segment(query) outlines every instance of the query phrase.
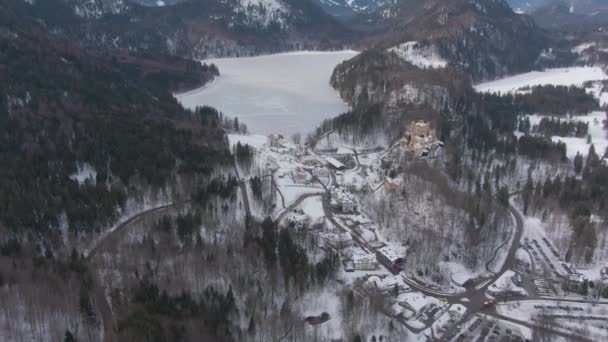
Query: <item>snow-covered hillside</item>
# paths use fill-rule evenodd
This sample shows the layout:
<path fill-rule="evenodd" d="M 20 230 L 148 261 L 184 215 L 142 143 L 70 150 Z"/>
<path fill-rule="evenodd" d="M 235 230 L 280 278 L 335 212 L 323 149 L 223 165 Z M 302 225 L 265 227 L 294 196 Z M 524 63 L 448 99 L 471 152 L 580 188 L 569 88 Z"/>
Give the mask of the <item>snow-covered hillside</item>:
<path fill-rule="evenodd" d="M 238 15 L 240 14 L 246 17 L 245 22 L 246 26 L 256 26 L 267 27 L 272 23 L 278 24 L 283 29 L 287 24 L 285 18 L 290 12 L 289 7 L 281 0 L 237 0 L 235 6 L 233 7 L 234 13 Z"/>
<path fill-rule="evenodd" d="M 388 0 L 317 0 L 321 7 L 329 14 L 340 17 L 347 17 L 362 13 L 367 14 L 376 12 L 382 8 L 387 4 Z"/>
<path fill-rule="evenodd" d="M 410 41 L 391 48 L 388 50 L 397 54 L 400 58 L 420 68 L 443 68 L 447 66 L 447 61 L 441 58 L 435 46 L 430 45 L 426 46 L 415 41 Z"/>
<path fill-rule="evenodd" d="M 86 18 L 99 18 L 106 14 L 119 14 L 123 12 L 128 9 L 128 5 L 125 0 L 72 0 L 68 2 L 72 4 L 75 14 L 81 17 Z"/>

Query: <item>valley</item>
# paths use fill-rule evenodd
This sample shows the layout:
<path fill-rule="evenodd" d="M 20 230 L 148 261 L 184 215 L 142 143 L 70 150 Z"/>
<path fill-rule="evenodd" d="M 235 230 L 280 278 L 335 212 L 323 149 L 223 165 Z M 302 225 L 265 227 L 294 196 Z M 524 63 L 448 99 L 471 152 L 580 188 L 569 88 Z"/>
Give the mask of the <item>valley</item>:
<path fill-rule="evenodd" d="M 449 342 L 600 341 L 608 339 L 608 49 L 601 1 L 407 0 L 52 0 L 44 1 L 0 0 L 0 303 L 0 341 L 185 342 L 195 341 L 294 342 Z"/>

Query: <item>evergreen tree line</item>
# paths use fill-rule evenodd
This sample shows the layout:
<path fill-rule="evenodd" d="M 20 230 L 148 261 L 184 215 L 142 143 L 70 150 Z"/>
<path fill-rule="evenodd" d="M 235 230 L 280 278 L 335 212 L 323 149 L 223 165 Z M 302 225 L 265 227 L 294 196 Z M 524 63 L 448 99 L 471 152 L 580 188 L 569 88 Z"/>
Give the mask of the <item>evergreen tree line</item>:
<path fill-rule="evenodd" d="M 260 247 L 268 268 L 270 269 L 279 267 L 282 272 L 285 286 L 289 289 L 290 284 L 296 284 L 299 286 L 295 290 L 301 291 L 310 286 L 310 281 L 313 280 L 320 284 L 324 284 L 334 272 L 338 269 L 340 262 L 338 254 L 330 250 L 325 258 L 313 265 L 309 260 L 305 249 L 295 241 L 290 230 L 285 228 L 279 230 L 271 218 L 268 217 L 258 226 L 261 231 L 261 235 L 256 231 L 255 224 L 250 221 L 244 239 L 246 245 L 253 243 Z"/>
<path fill-rule="evenodd" d="M 181 107 L 169 91 L 168 84 L 192 84 L 180 68 L 164 68 L 162 73 L 170 73 L 171 81 L 151 80 L 149 65 L 139 66 L 128 58 L 92 55 L 72 49 L 51 39 L 43 39 L 24 30 L 19 40 L 0 39 L 0 77 L 5 81 L 0 88 L 0 205 L 0 226 L 21 233 L 35 230 L 43 235 L 54 233 L 64 221 L 73 232 L 98 230 L 115 220 L 117 211 L 123 207 L 129 193 L 147 185 L 158 187 L 172 181 L 176 175 L 208 174 L 215 166 L 230 162 L 229 151 L 216 112 L 188 112 Z M 95 168 L 96 176 L 89 182 L 80 185 L 72 176 L 84 162 Z M 207 66 L 205 72 L 214 73 L 213 67 Z"/>
<path fill-rule="evenodd" d="M 233 327 L 231 319 L 238 311 L 235 303 L 235 299 L 231 286 L 226 293 L 222 293 L 209 286 L 200 297 L 196 298 L 189 292 L 185 290 L 176 295 L 169 294 L 166 290 L 162 290 L 155 284 L 144 278 L 132 291 L 130 313 L 120 321 L 118 327 L 121 334 L 133 340 L 141 340 L 157 342 L 172 341 L 189 341 L 194 339 L 220 341 L 229 341 L 233 340 L 231 331 Z"/>
<path fill-rule="evenodd" d="M 580 176 L 575 175 L 563 177 L 558 176 L 554 177 L 549 176 L 542 182 L 535 183 L 529 178 L 524 188 L 523 196 L 524 202 L 524 213 L 528 213 L 531 207 L 543 207 L 549 202 L 555 203 L 568 214 L 573 231 L 570 247 L 566 255 L 567 262 L 576 255 L 582 256 L 584 261 L 588 263 L 592 261 L 594 252 L 598 245 L 598 226 L 592 221 L 592 214 L 598 214 L 603 215 L 608 209 L 608 166 L 600 160 L 592 144 L 583 167 L 579 170 Z M 580 153 L 575 160 L 582 160 Z"/>

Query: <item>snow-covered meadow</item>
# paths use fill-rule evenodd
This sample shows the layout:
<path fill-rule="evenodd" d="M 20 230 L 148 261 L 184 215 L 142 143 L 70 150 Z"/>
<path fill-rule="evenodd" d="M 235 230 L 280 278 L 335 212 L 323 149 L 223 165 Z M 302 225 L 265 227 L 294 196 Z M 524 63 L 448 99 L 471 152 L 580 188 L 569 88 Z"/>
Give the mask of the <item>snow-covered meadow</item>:
<path fill-rule="evenodd" d="M 570 67 L 564 68 L 547 69 L 543 71 L 533 71 L 475 85 L 475 90 L 479 92 L 508 94 L 516 92 L 522 88 L 546 85 L 578 86 L 582 87 L 586 82 L 593 81 L 608 80 L 608 75 L 601 67 Z"/>
<path fill-rule="evenodd" d="M 335 65 L 354 56 L 358 53 L 349 50 L 333 52 L 296 52 L 244 58 L 226 58 L 206 60 L 203 62 L 217 64 L 221 75 L 213 82 L 198 89 L 175 96 L 185 107 L 192 108 L 204 105 L 212 106 L 232 117 L 238 117 L 240 121 L 246 124 L 251 132 L 262 134 L 277 133 L 290 134 L 298 132 L 305 133 L 312 131 L 324 119 L 340 114 L 348 110 L 347 104 L 343 102 L 338 93 L 328 84 Z"/>
<path fill-rule="evenodd" d="M 551 138 L 553 142 L 563 142 L 566 146 L 566 154 L 568 158 L 572 160 L 576 155 L 578 153 L 585 157 L 588 153 L 591 146 L 593 144 L 597 154 L 603 156 L 604 152 L 608 149 L 608 133 L 605 128 L 606 113 L 601 111 L 596 111 L 587 115 L 577 116 L 571 116 L 564 120 L 575 122 L 582 122 L 587 124 L 589 128 L 587 138 L 552 136 Z M 538 125 L 544 116 L 540 115 L 526 115 L 533 127 Z M 523 134 L 520 132 L 516 132 L 516 134 Z"/>

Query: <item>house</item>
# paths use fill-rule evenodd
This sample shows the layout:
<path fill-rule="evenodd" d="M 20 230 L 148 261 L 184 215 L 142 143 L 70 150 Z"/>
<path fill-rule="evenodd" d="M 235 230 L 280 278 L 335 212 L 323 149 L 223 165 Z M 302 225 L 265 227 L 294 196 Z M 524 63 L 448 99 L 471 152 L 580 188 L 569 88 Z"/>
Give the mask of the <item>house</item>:
<path fill-rule="evenodd" d="M 331 195 L 330 200 L 330 207 L 334 210 L 341 211 L 348 214 L 356 212 L 358 207 L 354 197 L 350 192 L 337 188 L 332 188 L 330 195 Z"/>
<path fill-rule="evenodd" d="M 341 204 L 341 206 L 342 212 L 347 213 L 353 213 L 355 212 L 357 208 L 356 203 L 352 200 L 348 199 L 344 199 Z"/>
<path fill-rule="evenodd" d="M 588 282 L 587 278 L 583 275 L 578 273 L 573 273 L 569 275 L 568 275 L 566 280 L 566 284 L 567 290 L 573 292 L 581 294 L 585 294 L 587 290 Z"/>
<path fill-rule="evenodd" d="M 326 178 L 330 177 L 330 173 L 328 169 L 324 167 L 317 167 L 319 168 L 315 168 L 313 172 L 315 175 L 316 176 L 320 178 Z"/>
<path fill-rule="evenodd" d="M 353 260 L 354 268 L 357 270 L 373 270 L 377 269 L 377 261 L 375 255 L 371 253 L 367 253 L 365 254 L 356 254 L 352 256 Z"/>
<path fill-rule="evenodd" d="M 268 145 L 271 147 L 277 148 L 281 147 L 285 139 L 283 135 L 279 134 L 270 134 L 268 137 Z"/>
<path fill-rule="evenodd" d="M 292 171 L 292 174 L 293 182 L 296 183 L 302 184 L 307 182 L 309 177 L 309 175 L 303 168 L 297 167 Z"/>
<path fill-rule="evenodd" d="M 325 159 L 328 164 L 328 165 L 337 170 L 342 170 L 346 168 L 345 165 L 336 159 L 332 157 L 325 157 Z"/>
<path fill-rule="evenodd" d="M 397 274 L 403 270 L 403 266 L 405 262 L 405 256 L 399 253 L 389 246 L 385 246 L 376 250 L 376 255 L 378 262 L 382 263 L 386 267 L 393 273 Z"/>

